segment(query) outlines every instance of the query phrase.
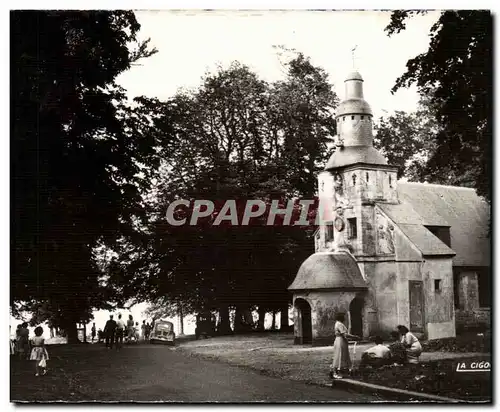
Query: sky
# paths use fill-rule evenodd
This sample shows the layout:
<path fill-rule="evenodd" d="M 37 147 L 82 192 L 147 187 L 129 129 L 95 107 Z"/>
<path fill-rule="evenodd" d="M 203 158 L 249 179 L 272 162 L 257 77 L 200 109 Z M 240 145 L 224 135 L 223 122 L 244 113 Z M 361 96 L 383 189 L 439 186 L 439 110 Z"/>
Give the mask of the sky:
<path fill-rule="evenodd" d="M 407 30 L 388 38 L 384 30 L 390 20 L 390 12 L 378 11 L 256 11 L 221 10 L 207 11 L 144 10 L 135 12 L 141 27 L 139 34 L 141 39 L 151 38 L 151 45 L 157 48 L 159 52 L 120 76 L 117 81 L 127 89 L 131 98 L 141 95 L 166 99 L 175 94 L 178 89 L 197 87 L 206 71 L 213 72 L 217 64 L 227 67 L 235 60 L 247 65 L 264 80 L 275 81 L 284 77 L 284 70 L 274 45 L 281 45 L 298 51 L 311 58 L 312 63 L 325 69 L 340 99 L 344 96 L 344 79 L 353 68 L 352 49 L 356 46 L 354 66 L 363 75 L 365 97 L 372 107 L 376 119 L 383 115 L 399 110 L 412 111 L 416 109 L 418 96 L 415 88 L 401 90 L 393 96 L 390 91 L 398 77 L 405 72 L 407 61 L 428 49 L 430 28 L 437 18 L 439 12 L 431 12 L 424 16 L 417 16 L 408 20 Z"/>

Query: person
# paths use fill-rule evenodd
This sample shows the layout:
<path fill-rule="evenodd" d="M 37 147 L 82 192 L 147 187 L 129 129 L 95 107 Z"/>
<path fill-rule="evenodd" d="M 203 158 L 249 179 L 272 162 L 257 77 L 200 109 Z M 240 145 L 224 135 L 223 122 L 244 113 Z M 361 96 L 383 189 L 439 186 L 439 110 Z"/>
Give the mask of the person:
<path fill-rule="evenodd" d="M 111 349 L 113 346 L 114 341 L 115 337 L 116 327 L 116 322 L 113 318 L 113 315 L 110 315 L 110 319 L 106 322 L 104 330 L 106 344 L 106 348 Z"/>
<path fill-rule="evenodd" d="M 96 336 L 96 327 L 94 322 L 93 325 L 91 329 L 91 342 L 93 343 Z"/>
<path fill-rule="evenodd" d="M 15 346 L 14 339 L 12 339 L 11 329 L 11 325 L 9 325 L 9 341 L 10 351 L 10 355 L 15 355 Z"/>
<path fill-rule="evenodd" d="M 419 357 L 422 352 L 422 347 L 418 339 L 415 335 L 411 333 L 407 327 L 402 325 L 398 325 L 397 329 L 399 333 L 401 342 L 404 346 L 406 350 L 407 362 L 411 364 L 419 364 Z"/>
<path fill-rule="evenodd" d="M 376 368 L 390 364 L 391 358 L 391 352 L 389 348 L 383 344 L 383 340 L 380 336 L 376 336 L 374 339 L 375 346 L 368 349 L 362 354 L 361 363 L 362 366 L 370 366 Z"/>
<path fill-rule="evenodd" d="M 142 324 L 141 327 L 142 340 L 146 341 L 146 322 L 144 319 Z"/>
<path fill-rule="evenodd" d="M 20 336 L 21 324 L 18 324 L 16 328 L 14 343 L 15 345 L 15 353 L 16 355 L 19 354 L 20 342 Z"/>
<path fill-rule="evenodd" d="M 139 329 L 139 324 L 137 321 L 135 324 L 134 333 L 134 337 L 135 343 L 138 343 L 140 338 Z"/>
<path fill-rule="evenodd" d="M 147 323 L 146 324 L 146 329 L 145 327 L 146 335 L 146 340 L 149 340 L 151 331 L 151 326 L 149 322 Z"/>
<path fill-rule="evenodd" d="M 125 328 L 125 324 L 123 320 L 122 321 L 122 316 L 123 315 L 119 314 L 118 319 L 116 323 L 116 349 L 118 350 L 122 348 Z"/>
<path fill-rule="evenodd" d="M 129 315 L 129 319 L 127 321 L 127 327 L 128 341 L 129 343 L 134 335 L 134 323 L 133 316 L 131 315 Z"/>
<path fill-rule="evenodd" d="M 28 325 L 26 322 L 24 322 L 19 329 L 18 346 L 18 351 L 19 357 L 21 360 L 25 360 L 29 358 L 30 354 L 29 332 Z"/>
<path fill-rule="evenodd" d="M 335 339 L 333 347 L 333 361 L 331 367 L 333 371 L 332 378 L 337 379 L 342 379 L 341 371 L 351 369 L 352 364 L 351 362 L 348 345 L 348 338 L 357 339 L 357 336 L 349 334 L 347 328 L 344 324 L 345 316 L 343 313 L 338 313 L 335 317 L 336 321 L 334 327 Z"/>
<path fill-rule="evenodd" d="M 402 343 L 398 331 L 391 331 L 391 337 L 394 342 L 389 345 L 389 349 L 391 353 L 391 363 L 398 365 L 402 365 L 407 363 L 406 349 Z"/>
<path fill-rule="evenodd" d="M 43 328 L 39 325 L 35 330 L 35 336 L 32 340 L 32 347 L 30 356 L 30 360 L 35 361 L 35 376 L 45 375 L 47 371 L 46 365 L 46 361 L 49 360 L 49 356 L 45 346 L 44 338 L 42 337 L 43 333 Z"/>

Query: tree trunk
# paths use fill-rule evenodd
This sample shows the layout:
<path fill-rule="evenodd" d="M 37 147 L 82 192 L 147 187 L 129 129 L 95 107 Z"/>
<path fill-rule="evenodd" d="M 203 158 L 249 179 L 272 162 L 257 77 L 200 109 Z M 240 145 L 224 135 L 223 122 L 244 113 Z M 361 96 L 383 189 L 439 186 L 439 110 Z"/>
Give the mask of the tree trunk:
<path fill-rule="evenodd" d="M 274 309 L 272 312 L 272 321 L 271 330 L 275 330 L 276 328 L 276 312 Z"/>
<path fill-rule="evenodd" d="M 235 313 L 234 328 L 234 332 L 237 333 L 241 333 L 244 331 L 243 320 L 243 312 L 241 308 L 237 306 L 236 309 Z"/>
<path fill-rule="evenodd" d="M 179 327 L 180 327 L 179 331 L 180 335 L 184 335 L 183 315 L 182 305 L 179 305 L 178 311 L 179 323 Z"/>
<path fill-rule="evenodd" d="M 281 311 L 280 324 L 280 330 L 287 330 L 289 327 L 289 319 L 288 308 L 288 304 L 287 304 L 282 307 L 281 308 L 280 313 Z"/>
<path fill-rule="evenodd" d="M 70 344 L 80 343 L 80 342 L 78 338 L 77 323 L 75 322 L 68 321 L 64 326 L 64 331 L 65 329 L 67 339 L 67 343 Z"/>
<path fill-rule="evenodd" d="M 84 323 L 83 326 L 83 342 L 86 343 L 87 343 L 87 338 L 86 327 L 86 323 Z"/>
<path fill-rule="evenodd" d="M 232 330 L 231 329 L 230 322 L 229 309 L 228 305 L 222 305 L 219 309 L 219 324 L 217 328 L 217 333 L 223 335 L 231 334 Z"/>
<path fill-rule="evenodd" d="M 245 331 L 248 331 L 253 330 L 253 326 L 254 324 L 252 310 L 251 312 L 250 308 L 245 308 L 243 311 L 243 323 Z"/>
<path fill-rule="evenodd" d="M 259 318 L 258 320 L 257 329 L 260 331 L 264 331 L 265 329 L 265 319 L 266 311 L 264 307 L 259 306 L 258 309 Z"/>

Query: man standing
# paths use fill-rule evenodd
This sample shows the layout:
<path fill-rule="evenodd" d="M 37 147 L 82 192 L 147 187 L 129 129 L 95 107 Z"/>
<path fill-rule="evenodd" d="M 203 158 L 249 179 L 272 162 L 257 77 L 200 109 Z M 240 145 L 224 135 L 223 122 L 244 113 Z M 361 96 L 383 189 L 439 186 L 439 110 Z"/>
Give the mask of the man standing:
<path fill-rule="evenodd" d="M 118 319 L 116 323 L 116 349 L 119 350 L 123 345 L 123 341 L 125 326 L 125 324 L 122 319 L 122 315 L 120 314 L 119 313 L 118 318 Z"/>
<path fill-rule="evenodd" d="M 93 325 L 91 329 L 91 342 L 93 343 L 96 336 L 96 327 L 94 322 Z"/>
<path fill-rule="evenodd" d="M 117 324 L 115 320 L 113 320 L 113 315 L 110 315 L 110 318 L 106 323 L 104 330 L 105 337 L 106 343 L 106 348 L 111 349 L 113 345 L 115 338 L 115 333 Z"/>

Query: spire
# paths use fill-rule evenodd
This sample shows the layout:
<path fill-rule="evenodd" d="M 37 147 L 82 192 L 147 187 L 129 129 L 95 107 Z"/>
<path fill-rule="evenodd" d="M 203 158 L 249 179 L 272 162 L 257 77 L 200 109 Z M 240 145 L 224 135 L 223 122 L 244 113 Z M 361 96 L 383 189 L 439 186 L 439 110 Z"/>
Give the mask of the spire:
<path fill-rule="evenodd" d="M 335 152 L 327 163 L 326 170 L 358 163 L 375 164 L 381 164 L 386 165 L 387 161 L 373 146 L 372 117 L 373 117 L 371 107 L 364 98 L 363 87 L 364 80 L 358 71 L 353 71 L 345 78 L 345 99 L 339 104 L 336 115 L 337 127 L 339 138 L 342 143 L 341 147 Z"/>
<path fill-rule="evenodd" d="M 352 56 L 353 70 L 356 70 L 355 57 L 355 52 L 358 46 L 356 44 L 351 50 Z"/>

